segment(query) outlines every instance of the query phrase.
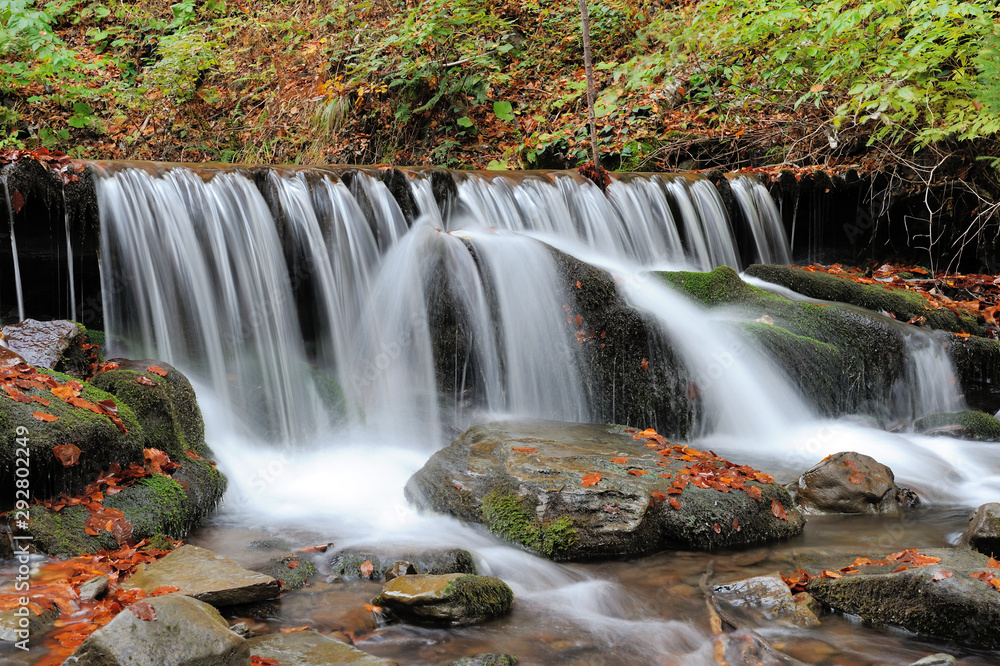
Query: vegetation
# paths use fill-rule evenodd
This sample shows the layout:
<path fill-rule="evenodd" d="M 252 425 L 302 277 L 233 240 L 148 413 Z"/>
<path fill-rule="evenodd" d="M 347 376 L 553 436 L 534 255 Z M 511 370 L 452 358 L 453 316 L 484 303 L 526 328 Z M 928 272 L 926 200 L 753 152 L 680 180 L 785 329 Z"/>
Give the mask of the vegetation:
<path fill-rule="evenodd" d="M 457 167 L 571 167 L 588 159 L 585 87 L 577 1 L 360 0 L 331 4 L 302 0 L 111 3 L 103 0 L 0 1 L 0 148 L 45 146 L 83 157 L 257 162 L 428 163 Z M 598 90 L 597 119 L 607 166 L 630 169 L 664 169 L 676 167 L 798 165 L 854 166 L 931 147 L 982 155 L 995 167 L 1000 119 L 1000 10 L 989 0 L 705 0 L 662 8 L 643 0 L 589 2 Z"/>

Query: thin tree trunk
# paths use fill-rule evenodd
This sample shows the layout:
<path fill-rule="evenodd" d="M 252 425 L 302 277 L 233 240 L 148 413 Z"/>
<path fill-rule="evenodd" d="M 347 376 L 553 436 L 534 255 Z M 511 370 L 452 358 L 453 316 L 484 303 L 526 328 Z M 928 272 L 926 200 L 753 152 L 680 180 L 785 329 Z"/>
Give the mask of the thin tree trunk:
<path fill-rule="evenodd" d="M 582 22 L 582 30 L 588 101 L 588 112 L 593 161 L 599 178 L 601 171 L 596 126 L 594 77 L 591 50 L 589 16 L 587 0 L 579 0 L 579 4 Z"/>

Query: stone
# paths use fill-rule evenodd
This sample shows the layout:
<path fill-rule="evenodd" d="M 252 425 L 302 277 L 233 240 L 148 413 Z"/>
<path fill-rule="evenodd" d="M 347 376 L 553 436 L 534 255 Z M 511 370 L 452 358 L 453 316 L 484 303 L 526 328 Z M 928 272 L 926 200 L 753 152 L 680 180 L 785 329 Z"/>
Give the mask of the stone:
<path fill-rule="evenodd" d="M 1000 441 L 1000 420 L 989 414 L 973 410 L 965 410 L 957 412 L 942 412 L 931 414 L 916 420 L 913 427 L 916 432 L 931 436 L 944 436 L 981 441 Z"/>
<path fill-rule="evenodd" d="M 123 589 L 140 589 L 150 592 L 162 586 L 170 585 L 180 588 L 178 594 L 192 597 L 215 606 L 225 606 L 250 603 L 278 597 L 280 590 L 279 582 L 270 576 L 248 570 L 231 560 L 206 549 L 185 544 L 152 564 L 140 563 L 134 574 L 121 584 Z"/>
<path fill-rule="evenodd" d="M 807 627 L 819 625 L 819 620 L 815 611 L 811 608 L 807 598 L 796 599 L 778 572 L 772 573 L 714 586 L 713 591 L 717 597 L 733 606 L 760 613 L 765 619 L 792 626 Z"/>
<path fill-rule="evenodd" d="M 866 455 L 853 452 L 841 452 L 827 457 L 802 474 L 789 488 L 799 507 L 807 514 L 830 514 L 837 513 L 898 515 L 902 507 L 912 505 L 914 494 L 907 489 L 902 489 L 895 484 L 892 470 Z"/>
<path fill-rule="evenodd" d="M 970 546 L 981 553 L 992 556 L 1000 555 L 1000 503 L 993 502 L 982 505 L 970 514 L 967 538 Z"/>
<path fill-rule="evenodd" d="M 17 353 L 30 365 L 37 367 L 65 371 L 61 361 L 64 354 L 74 345 L 78 346 L 86 342 L 84 326 L 68 320 L 39 321 L 29 318 L 15 324 L 5 326 L 0 330 L 8 348 Z"/>
<path fill-rule="evenodd" d="M 290 633 L 275 633 L 248 639 L 250 654 L 275 660 L 283 666 L 320 666 L 342 664 L 352 664 L 356 666 L 396 666 L 397 662 L 367 654 L 351 646 L 313 631 L 306 630 Z"/>
<path fill-rule="evenodd" d="M 496 653 L 482 653 L 461 658 L 447 663 L 447 666 L 514 666 L 519 663 L 519 659 L 515 655 Z"/>
<path fill-rule="evenodd" d="M 898 627 L 922 636 L 954 642 L 963 646 L 993 650 L 1000 649 L 1000 593 L 986 581 L 970 576 L 975 573 L 1000 574 L 1000 570 L 988 568 L 989 558 L 977 552 L 956 548 L 920 550 L 921 555 L 940 558 L 940 562 L 899 570 L 902 560 L 886 561 L 877 555 L 868 557 L 877 563 L 858 567 L 858 573 L 850 573 L 838 578 L 815 578 L 808 583 L 806 590 L 825 606 L 846 614 L 855 615 L 873 624 Z"/>
<path fill-rule="evenodd" d="M 253 633 L 247 623 L 240 621 L 242 622 L 237 622 L 229 627 L 232 632 L 244 638 L 249 638 L 253 637 Z"/>
<path fill-rule="evenodd" d="M 694 463 L 681 459 L 683 446 L 662 456 L 622 429 L 610 426 L 540 421 L 510 421 L 473 426 L 450 445 L 439 451 L 407 482 L 406 496 L 419 507 L 452 515 L 462 520 L 485 525 L 492 533 L 540 555 L 558 560 L 644 554 L 668 548 L 713 549 L 763 543 L 799 534 L 805 521 L 785 489 L 778 484 L 746 480 L 745 491 L 719 484 L 720 489 L 687 484 L 680 494 L 668 494 L 682 469 Z M 602 478 L 594 485 L 583 485 L 583 478 L 598 472 Z M 725 470 L 725 461 L 712 457 L 712 463 Z M 786 520 L 776 516 L 786 510 Z"/>
<path fill-rule="evenodd" d="M 315 577 L 318 573 L 312 562 L 306 558 L 295 555 L 285 555 L 271 559 L 265 563 L 250 567 L 250 570 L 267 575 L 280 581 L 282 590 L 298 589 L 308 584 L 311 578 Z"/>
<path fill-rule="evenodd" d="M 418 572 L 414 566 L 410 562 L 402 561 L 396 561 L 390 568 L 386 570 L 383 577 L 385 581 L 389 581 L 400 576 L 417 574 Z"/>
<path fill-rule="evenodd" d="M 509 586 L 498 578 L 465 574 L 451 574 L 439 575 L 417 574 L 398 577 L 386 583 L 380 594 L 372 600 L 372 604 L 383 608 L 390 614 L 409 622 L 428 624 L 466 625 L 479 623 L 506 614 L 510 610 L 514 596 Z"/>
<path fill-rule="evenodd" d="M 229 630 L 227 623 L 215 608 L 201 601 L 177 593 L 143 600 L 154 608 L 155 616 L 154 620 L 141 620 L 127 608 L 104 627 L 91 634 L 66 661 L 81 666 L 242 666 L 250 662 L 249 642 Z"/>
<path fill-rule="evenodd" d="M 78 590 L 78 594 L 81 599 L 96 599 L 103 595 L 107 589 L 110 582 L 109 578 L 104 575 L 100 575 L 86 581 L 79 586 Z"/>
<path fill-rule="evenodd" d="M 955 666 L 957 662 L 956 658 L 950 654 L 942 653 L 937 653 L 923 658 L 912 663 L 910 666 Z"/>
<path fill-rule="evenodd" d="M 371 562 L 373 567 L 372 580 L 390 580 L 384 575 L 393 569 L 397 563 L 403 562 L 409 564 L 413 569 L 410 573 L 440 574 L 457 573 L 478 574 L 474 557 L 469 551 L 462 549 L 429 549 L 417 551 L 389 547 L 381 550 L 363 548 L 353 549 L 345 549 L 334 554 L 330 562 L 330 575 L 348 578 L 366 578 L 361 571 L 361 566 L 366 562 Z"/>
<path fill-rule="evenodd" d="M 29 643 L 35 643 L 44 636 L 53 625 L 59 615 L 59 611 L 54 609 L 43 609 L 41 614 L 36 615 L 29 607 L 25 613 L 16 608 L 8 610 L 0 611 L 0 642 L 21 642 L 27 638 Z M 27 627 L 22 622 L 26 617 Z"/>

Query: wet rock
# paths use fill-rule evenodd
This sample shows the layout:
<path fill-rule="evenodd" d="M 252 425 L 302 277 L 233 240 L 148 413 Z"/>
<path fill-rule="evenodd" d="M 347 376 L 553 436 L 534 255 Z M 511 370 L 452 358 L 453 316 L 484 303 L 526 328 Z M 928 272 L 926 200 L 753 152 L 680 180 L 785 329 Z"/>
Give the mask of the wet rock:
<path fill-rule="evenodd" d="M 192 598 L 175 594 L 143 600 L 155 610 L 155 620 L 142 620 L 127 609 L 118 614 L 109 624 L 90 635 L 67 661 L 82 666 L 199 666 L 207 664 L 215 666 L 243 666 L 249 662 L 250 654 L 248 642 L 228 629 L 227 623 L 212 606 Z"/>
<path fill-rule="evenodd" d="M 5 326 L 0 330 L 8 348 L 22 356 L 28 364 L 36 367 L 58 370 L 79 378 L 85 376 L 87 367 L 85 350 L 81 346 L 87 343 L 85 328 L 80 324 L 67 320 L 39 321 L 29 318 L 19 323 Z"/>
<path fill-rule="evenodd" d="M 278 581 L 269 576 L 245 569 L 233 561 L 206 549 L 190 545 L 184 545 L 153 563 L 139 565 L 133 575 L 122 584 L 123 589 L 140 589 L 150 592 L 162 586 L 169 585 L 180 588 L 179 593 L 218 606 L 250 603 L 277 597 L 280 591 Z"/>
<path fill-rule="evenodd" d="M 509 586 L 498 578 L 464 574 L 426 575 L 418 574 L 395 578 L 384 586 L 380 594 L 373 599 L 372 603 L 405 621 L 430 624 L 466 625 L 479 623 L 505 614 L 510 610 L 514 596 Z"/>
<path fill-rule="evenodd" d="M 936 654 L 930 655 L 912 663 L 910 666 L 954 666 L 957 664 L 957 660 L 952 655 L 944 653 L 938 653 Z"/>
<path fill-rule="evenodd" d="M 687 464 L 678 454 L 659 455 L 629 434 L 609 426 L 537 421 L 495 423 L 473 426 L 457 440 L 437 453 L 407 482 L 406 496 L 420 507 L 453 515 L 463 520 L 483 524 L 496 535 L 549 558 L 561 560 L 647 553 L 665 548 L 711 549 L 761 543 L 799 534 L 805 521 L 785 489 L 777 484 L 746 481 L 745 490 L 686 485 L 680 494 L 669 494 Z M 598 472 L 602 478 L 594 485 L 582 485 L 583 478 Z M 776 517 L 785 510 L 787 520 Z"/>
<path fill-rule="evenodd" d="M 107 589 L 110 582 L 109 578 L 103 575 L 99 575 L 81 584 L 78 589 L 78 594 L 81 599 L 96 599 L 103 595 Z"/>
<path fill-rule="evenodd" d="M 38 615 L 25 606 L 23 611 L 19 608 L 0 611 L 0 642 L 20 643 L 21 641 L 28 640 L 29 644 L 33 644 L 43 637 L 52 627 L 59 615 L 59 611 L 54 609 L 43 609 L 42 613 Z"/>
<path fill-rule="evenodd" d="M 972 439 L 980 441 L 1000 441 L 1000 421 L 991 414 L 972 410 L 967 410 L 956 412 L 942 412 L 929 415 L 914 421 L 914 430 L 919 433 L 933 436 L 940 435 L 965 439 Z"/>
<path fill-rule="evenodd" d="M 872 624 L 895 626 L 923 636 L 952 641 L 965 646 L 995 650 L 1000 646 L 1000 593 L 984 580 L 973 578 L 971 574 L 1000 574 L 1000 570 L 988 569 L 989 558 L 979 553 L 962 549 L 928 549 L 920 551 L 922 555 L 940 558 L 940 562 L 899 571 L 901 560 L 859 567 L 858 573 L 850 573 L 839 578 L 817 578 L 809 582 L 807 590 L 824 605 L 841 612 L 858 616 Z"/>
<path fill-rule="evenodd" d="M 280 581 L 282 590 L 298 589 L 304 586 L 314 577 L 318 575 L 316 568 L 308 559 L 294 555 L 287 555 L 274 558 L 266 563 L 250 567 L 250 570 L 264 574 Z"/>
<path fill-rule="evenodd" d="M 277 618 L 281 615 L 280 602 L 272 601 L 260 601 L 256 602 L 228 605 L 224 607 L 227 617 L 232 618 L 246 618 L 254 620 L 265 620 Z"/>
<path fill-rule="evenodd" d="M 330 574 L 347 578 L 371 578 L 375 580 L 390 580 L 384 575 L 393 569 L 397 563 L 404 562 L 414 567 L 412 573 L 431 574 L 444 574 L 455 573 L 474 574 L 478 573 L 474 557 L 469 551 L 462 549 L 430 549 L 418 551 L 391 550 L 345 549 L 335 554 L 330 563 Z M 371 562 L 373 574 L 369 576 L 362 574 L 362 567 L 366 562 Z"/>
<path fill-rule="evenodd" d="M 193 389 L 183 374 L 157 361 L 121 361 L 121 368 L 100 373 L 90 381 L 82 383 L 80 398 L 92 403 L 107 401 L 115 405 L 125 433 L 106 416 L 72 405 L 43 388 L 24 389 L 26 395 L 48 401 L 47 407 L 37 403 L 28 404 L 7 400 L 0 402 L 0 427 L 12 432 L 26 431 L 31 460 L 29 479 L 33 495 L 42 498 L 76 494 L 116 463 L 122 470 L 132 463 L 144 465 L 144 448 L 162 449 L 179 467 L 169 476 L 155 474 L 138 480 L 101 501 L 106 508 L 121 511 L 132 528 L 131 539 L 140 540 L 159 533 L 180 539 L 214 508 L 225 489 L 225 479 L 210 461 L 212 454 L 204 440 L 204 427 Z M 85 534 L 84 525 L 90 514 L 83 506 L 68 506 L 58 512 L 37 504 L 32 510 L 29 531 L 34 549 L 54 555 L 74 555 L 119 547 L 113 533 L 103 529 L 96 535 Z M 16 441 L 14 437 L 0 444 L 0 487 L 12 486 Z M 64 467 L 53 454 L 53 447 L 70 443 L 82 450 L 77 464 Z M 129 368 L 137 364 L 143 369 L 156 364 L 167 370 L 166 378 L 147 372 L 148 385 L 135 381 L 144 374 Z M 59 419 L 45 424 L 31 416 L 39 409 Z M 46 371 L 62 384 L 73 378 L 55 371 Z M 0 498 L 0 511 L 12 499 Z M 0 540 L 0 557 L 5 542 Z"/>
<path fill-rule="evenodd" d="M 461 658 L 447 663 L 445 666 L 514 666 L 520 662 L 517 657 L 509 654 L 491 653 L 482 653 Z"/>
<path fill-rule="evenodd" d="M 268 659 L 272 659 L 284 666 L 324 666 L 332 664 L 352 664 L 358 666 L 396 666 L 396 662 L 370 655 L 351 646 L 313 631 L 306 631 L 286 633 L 276 633 L 252 638 L 247 641 L 250 653 Z"/>
<path fill-rule="evenodd" d="M 253 636 L 253 632 L 245 622 L 237 622 L 229 627 L 232 632 L 244 638 L 250 638 Z"/>
<path fill-rule="evenodd" d="M 808 514 L 848 513 L 853 514 L 880 514 L 897 515 L 903 506 L 909 506 L 913 504 L 912 491 L 896 486 L 892 470 L 868 456 L 852 452 L 841 452 L 828 457 L 808 470 L 788 487 L 802 511 Z"/>
<path fill-rule="evenodd" d="M 262 539 L 252 541 L 248 544 L 248 548 L 258 550 L 272 550 L 287 551 L 292 549 L 291 545 L 283 539 L 277 538 L 270 538 L 266 539 Z"/>
<path fill-rule="evenodd" d="M 765 619 L 789 625 L 804 627 L 815 626 L 820 623 L 816 613 L 810 606 L 810 598 L 804 596 L 797 600 L 778 572 L 749 578 L 715 586 L 713 590 L 716 596 L 735 607 L 761 613 Z"/>
<path fill-rule="evenodd" d="M 970 516 L 967 537 L 970 546 L 981 553 L 992 556 L 1000 555 L 1000 503 L 987 503 L 977 508 Z"/>
<path fill-rule="evenodd" d="M 415 567 L 410 562 L 402 561 L 397 561 L 388 569 L 384 572 L 384 580 L 388 582 L 393 579 L 401 576 L 417 574 L 418 573 Z"/>

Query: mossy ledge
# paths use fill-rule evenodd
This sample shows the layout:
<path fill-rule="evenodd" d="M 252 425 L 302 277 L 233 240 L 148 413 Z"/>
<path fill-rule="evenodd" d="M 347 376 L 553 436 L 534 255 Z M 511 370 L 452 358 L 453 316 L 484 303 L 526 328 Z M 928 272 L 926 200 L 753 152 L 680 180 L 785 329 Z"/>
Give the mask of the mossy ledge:
<path fill-rule="evenodd" d="M 919 419 L 914 424 L 914 431 L 935 435 L 942 435 L 955 436 L 982 441 L 1000 441 L 1000 422 L 992 415 L 973 410 L 966 410 L 957 412 L 938 412 Z"/>
<path fill-rule="evenodd" d="M 533 507 L 529 507 L 527 499 L 497 489 L 487 494 L 482 501 L 482 521 L 492 533 L 551 559 L 561 559 L 578 543 L 578 533 L 571 518 L 562 516 L 543 523 L 539 521 Z"/>

